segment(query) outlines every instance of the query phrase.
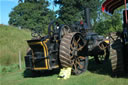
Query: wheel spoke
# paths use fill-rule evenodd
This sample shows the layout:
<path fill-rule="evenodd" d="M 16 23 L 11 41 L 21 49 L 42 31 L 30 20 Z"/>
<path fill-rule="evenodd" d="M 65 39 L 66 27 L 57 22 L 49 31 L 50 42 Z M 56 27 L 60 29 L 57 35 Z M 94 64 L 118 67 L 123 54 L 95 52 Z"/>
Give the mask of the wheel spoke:
<path fill-rule="evenodd" d="M 99 49 L 104 50 L 105 48 L 106 47 L 102 44 L 98 46 L 101 48 Z"/>
<path fill-rule="evenodd" d="M 77 72 L 78 71 L 77 68 L 76 64 L 73 64 L 74 68 L 74 71 Z"/>
<path fill-rule="evenodd" d="M 74 56 L 70 56 L 71 60 L 73 57 Z"/>
<path fill-rule="evenodd" d="M 105 48 L 104 51 L 104 55 L 102 56 L 106 56 L 107 55 L 106 50 Z"/>
<path fill-rule="evenodd" d="M 83 56 L 79 56 L 79 59 L 83 59 L 83 60 L 87 58 Z"/>
<path fill-rule="evenodd" d="M 74 65 L 74 60 L 71 60 L 71 64 Z"/>
<path fill-rule="evenodd" d="M 73 41 L 74 46 L 78 46 L 78 44 L 75 39 L 75 38 L 74 36 Z"/>
<path fill-rule="evenodd" d="M 73 51 L 74 49 L 74 48 L 71 43 L 70 47 Z"/>
<path fill-rule="evenodd" d="M 81 62 L 76 61 L 76 64 L 79 65 L 80 69 L 84 68 L 82 67 L 84 66 L 79 63 Z"/>
<path fill-rule="evenodd" d="M 77 41 L 77 44 L 80 40 L 80 36 Z"/>
<path fill-rule="evenodd" d="M 82 47 L 79 43 L 79 48 L 76 50 L 78 51 L 82 50 L 84 47 L 83 45 Z"/>

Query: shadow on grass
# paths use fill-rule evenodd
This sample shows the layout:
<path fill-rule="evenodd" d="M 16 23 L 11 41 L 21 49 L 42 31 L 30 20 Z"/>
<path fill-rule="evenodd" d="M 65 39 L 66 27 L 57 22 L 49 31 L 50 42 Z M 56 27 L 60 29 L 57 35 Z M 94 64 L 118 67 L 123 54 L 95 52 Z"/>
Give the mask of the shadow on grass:
<path fill-rule="evenodd" d="M 61 70 L 57 69 L 53 69 L 55 70 L 50 70 L 46 71 L 48 70 L 44 71 L 35 71 L 29 70 L 25 70 L 23 74 L 24 78 L 31 78 L 42 77 L 51 76 L 55 74 L 59 74 L 59 71 Z"/>
<path fill-rule="evenodd" d="M 114 78 L 128 78 L 128 74 L 123 76 L 118 76 L 118 77 L 113 75 L 111 68 L 111 63 L 109 59 L 107 62 L 103 62 L 102 64 L 96 64 L 94 59 L 89 59 L 88 71 L 92 72 L 93 73 L 104 75 L 108 75 Z M 44 71 L 37 71 L 25 70 L 23 74 L 24 78 L 29 78 L 44 77 L 51 76 L 57 74 L 59 74 L 60 69 L 53 69 L 55 70 L 51 70 L 47 71 L 48 70 Z"/>
<path fill-rule="evenodd" d="M 104 75 L 108 75 L 114 78 L 128 78 L 128 74 L 126 74 L 121 76 L 117 76 L 113 75 L 111 67 L 111 63 L 109 59 L 107 62 L 103 62 L 102 64 L 96 64 L 94 60 L 95 59 L 90 59 L 89 62 L 88 70 L 93 73 Z"/>
<path fill-rule="evenodd" d="M 95 63 L 94 59 L 90 59 L 89 62 L 88 70 L 91 72 L 105 75 L 112 75 L 111 66 L 110 61 L 105 62 L 101 64 L 99 64 Z"/>

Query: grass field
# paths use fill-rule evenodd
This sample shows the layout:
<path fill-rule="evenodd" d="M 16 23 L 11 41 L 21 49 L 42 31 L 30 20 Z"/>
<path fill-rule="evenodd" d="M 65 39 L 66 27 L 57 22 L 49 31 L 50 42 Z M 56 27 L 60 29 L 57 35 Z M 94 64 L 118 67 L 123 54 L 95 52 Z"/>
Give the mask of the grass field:
<path fill-rule="evenodd" d="M 0 65 L 8 65 L 18 63 L 18 55 L 19 51 L 21 51 L 22 59 L 23 61 L 23 57 L 26 53 L 26 51 L 28 47 L 26 41 L 26 40 L 31 39 L 31 36 L 30 31 L 26 30 L 19 30 L 18 28 L 11 26 L 0 25 Z"/>
<path fill-rule="evenodd" d="M 40 75 L 32 75 L 30 71 L 25 71 L 24 61 L 22 61 L 22 70 L 19 70 L 18 67 L 18 51 L 20 50 L 22 53 L 22 60 L 24 60 L 23 58 L 25 54 L 26 50 L 28 46 L 27 45 L 26 40 L 31 38 L 30 33 L 28 30 L 20 30 L 14 27 L 10 26 L 6 26 L 0 25 L 0 85 L 128 85 L 128 75 L 127 75 L 124 77 L 117 78 L 110 76 L 112 75 L 110 62 L 108 62 L 101 64 L 96 64 L 93 59 L 94 58 L 90 58 L 89 61 L 88 71 L 76 76 L 72 75 L 70 79 L 66 80 L 58 80 L 57 78 L 59 71 L 60 70 L 49 71 L 40 74 L 38 73 Z"/>
<path fill-rule="evenodd" d="M 59 80 L 57 79 L 58 73 L 58 71 L 54 71 L 46 72 L 43 74 L 42 72 L 42 74 L 35 77 L 30 75 L 30 73 L 29 72 L 25 72 L 24 68 L 23 70 L 14 71 L 16 72 L 1 73 L 0 76 L 1 85 L 128 85 L 128 77 L 126 77 L 114 78 L 110 76 L 111 74 L 111 72 L 109 64 L 107 63 L 99 65 L 96 65 L 95 62 L 90 60 L 91 62 L 89 64 L 88 71 L 76 76 L 72 75 L 70 79 L 64 80 Z M 93 63 L 93 67 L 92 65 Z"/>

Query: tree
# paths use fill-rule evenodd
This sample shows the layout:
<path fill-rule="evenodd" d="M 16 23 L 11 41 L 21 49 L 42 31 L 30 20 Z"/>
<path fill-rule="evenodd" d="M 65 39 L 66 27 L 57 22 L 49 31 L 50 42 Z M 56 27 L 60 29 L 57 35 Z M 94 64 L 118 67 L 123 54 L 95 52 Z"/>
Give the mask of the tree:
<path fill-rule="evenodd" d="M 75 1 L 77 0 L 66 0 L 68 1 L 64 0 L 57 0 L 59 1 L 55 0 L 55 3 L 60 5 L 60 10 L 57 12 L 59 16 L 59 18 L 58 16 L 59 22 L 67 24 L 71 24 L 72 22 L 77 20 L 77 18 L 80 19 L 78 17 L 79 13 L 79 9 L 74 6 L 76 2 Z"/>
<path fill-rule="evenodd" d="M 117 12 L 115 12 L 113 16 L 108 16 L 110 15 L 104 14 L 101 10 L 101 4 L 106 0 L 54 0 L 56 4 L 59 4 L 60 6 L 60 10 L 58 12 L 59 18 L 58 16 L 59 22 L 62 22 L 66 24 L 70 24 L 74 22 L 75 21 L 86 20 L 87 18 L 85 12 L 84 14 L 84 9 L 89 8 L 90 10 L 90 20 L 92 24 L 92 29 L 96 32 L 100 34 L 106 34 L 110 32 L 119 31 L 121 31 L 122 27 L 121 22 L 122 18 L 121 20 L 121 13 L 119 8 Z"/>
<path fill-rule="evenodd" d="M 94 28 L 95 32 L 96 32 L 100 34 L 105 35 L 111 32 L 115 32 L 123 30 L 122 29 L 122 25 L 121 20 L 122 22 L 121 15 L 118 13 L 116 13 L 112 16 L 110 16 L 105 14 L 104 13 L 102 17 L 95 26 L 95 30 Z M 104 17 L 103 18 L 103 16 L 104 16 Z"/>
<path fill-rule="evenodd" d="M 95 31 L 96 32 L 100 34 L 104 34 L 105 35 L 111 32 L 123 31 L 122 30 L 122 12 L 123 6 L 119 8 L 114 12 L 114 14 L 110 16 L 110 15 L 107 14 L 100 11 L 100 14 L 97 18 L 97 23 L 93 26 Z"/>
<path fill-rule="evenodd" d="M 56 4 L 59 4 L 60 6 L 60 10 L 58 12 L 59 17 L 57 18 L 62 22 L 68 24 L 70 24 L 75 21 L 86 20 L 86 17 L 84 13 L 85 8 L 90 8 L 91 14 L 90 12 L 91 16 L 90 15 L 91 19 L 91 20 L 89 21 L 94 20 L 96 21 L 97 15 L 97 11 L 99 8 L 101 1 L 102 0 L 54 0 Z"/>
<path fill-rule="evenodd" d="M 25 0 L 24 3 L 19 3 L 19 5 L 12 9 L 14 10 L 10 13 L 9 18 L 10 16 L 9 24 L 12 25 L 23 28 L 28 29 L 40 31 L 41 30 L 42 32 L 42 29 L 45 33 L 47 31 L 47 27 L 50 21 L 54 19 L 55 19 L 54 12 L 50 10 L 47 8 L 49 4 L 48 3 L 47 1 L 43 0 Z"/>

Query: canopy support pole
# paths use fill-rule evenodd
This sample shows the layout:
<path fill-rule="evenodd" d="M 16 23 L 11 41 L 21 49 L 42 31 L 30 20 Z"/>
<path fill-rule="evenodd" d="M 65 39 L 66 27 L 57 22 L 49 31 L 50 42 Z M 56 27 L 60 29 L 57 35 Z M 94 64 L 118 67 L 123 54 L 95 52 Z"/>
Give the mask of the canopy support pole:
<path fill-rule="evenodd" d="M 127 9 L 126 0 L 124 0 L 125 4 L 125 11 L 126 21 L 126 25 L 128 23 L 127 16 Z"/>

